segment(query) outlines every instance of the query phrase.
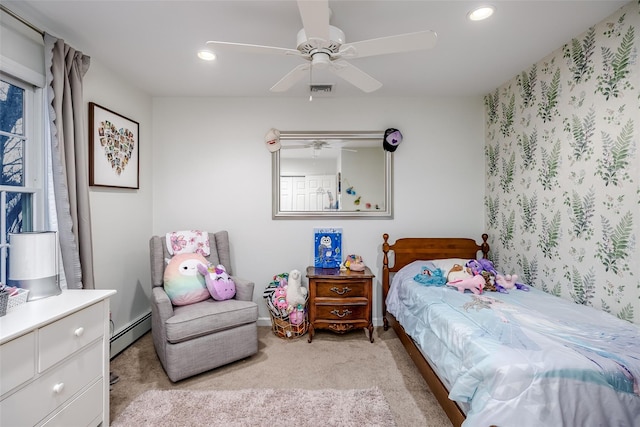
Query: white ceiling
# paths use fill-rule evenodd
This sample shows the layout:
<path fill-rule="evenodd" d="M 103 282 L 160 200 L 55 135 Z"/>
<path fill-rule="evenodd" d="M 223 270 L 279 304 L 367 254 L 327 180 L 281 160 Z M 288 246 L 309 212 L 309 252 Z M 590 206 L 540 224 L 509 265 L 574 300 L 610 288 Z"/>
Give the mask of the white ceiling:
<path fill-rule="evenodd" d="M 152 96 L 258 96 L 263 97 L 303 96 L 308 94 L 308 81 L 304 80 L 282 95 L 269 92 L 269 88 L 303 60 L 294 57 L 220 52 L 215 63 L 200 61 L 195 54 L 209 40 L 249 43 L 296 49 L 296 35 L 302 24 L 296 1 L 167 1 L 31 0 L 3 1 L 4 5 L 37 27 L 63 39 Z M 329 2 L 332 12 L 331 24 L 343 30 L 349 42 L 431 29 L 438 33 L 438 44 L 431 50 L 356 59 L 349 61 L 383 83 L 383 88 L 367 95 L 335 76 L 314 74 L 314 83 L 335 83 L 331 97 L 364 96 L 485 95 L 625 5 L 629 1 L 491 1 L 498 9 L 489 20 L 474 23 L 466 19 L 467 12 L 483 1 L 405 1 L 333 0 Z"/>

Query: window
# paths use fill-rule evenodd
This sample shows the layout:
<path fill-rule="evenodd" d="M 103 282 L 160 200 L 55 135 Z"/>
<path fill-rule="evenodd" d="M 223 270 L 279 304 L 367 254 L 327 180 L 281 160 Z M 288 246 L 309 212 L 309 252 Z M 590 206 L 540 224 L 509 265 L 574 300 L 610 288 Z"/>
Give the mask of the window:
<path fill-rule="evenodd" d="M 43 136 L 42 91 L 0 72 L 0 280 L 5 284 L 9 274 L 8 270 L 9 242 L 9 233 L 36 230 L 43 225 L 44 198 L 42 186 L 44 172 L 43 151 Z"/>

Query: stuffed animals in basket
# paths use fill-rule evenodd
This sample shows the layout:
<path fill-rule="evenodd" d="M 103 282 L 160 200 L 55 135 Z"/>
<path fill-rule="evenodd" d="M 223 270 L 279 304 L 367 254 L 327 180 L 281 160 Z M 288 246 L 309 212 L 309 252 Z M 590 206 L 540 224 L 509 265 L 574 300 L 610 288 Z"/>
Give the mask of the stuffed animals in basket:
<path fill-rule="evenodd" d="M 287 309 L 289 312 L 289 321 L 296 326 L 302 324 L 305 318 L 305 309 L 308 291 L 301 283 L 301 271 L 294 269 L 289 274 L 288 285 L 286 291 L 286 298 L 288 306 Z"/>
<path fill-rule="evenodd" d="M 263 294 L 263 296 L 271 313 L 272 314 L 277 317 L 285 317 L 288 315 L 287 310 L 286 291 L 288 284 L 288 279 L 289 273 L 283 273 L 273 276 L 273 280 L 268 285 Z"/>

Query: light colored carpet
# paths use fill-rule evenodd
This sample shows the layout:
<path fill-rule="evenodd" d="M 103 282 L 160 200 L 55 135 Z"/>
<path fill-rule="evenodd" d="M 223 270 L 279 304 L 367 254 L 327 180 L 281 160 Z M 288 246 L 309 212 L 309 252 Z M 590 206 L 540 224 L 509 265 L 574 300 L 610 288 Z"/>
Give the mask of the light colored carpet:
<path fill-rule="evenodd" d="M 218 426 L 241 427 L 288 425 L 299 427 L 335 426 L 346 427 L 390 427 L 395 426 L 394 418 L 382 393 L 378 388 L 350 390 L 313 390 L 291 389 L 287 390 L 259 389 L 211 391 L 169 390 L 153 390 L 145 392 L 133 401 L 117 419 L 111 424 L 115 427 L 176 426 L 185 427 Z"/>
<path fill-rule="evenodd" d="M 151 390 L 187 390 L 196 391 L 293 389 L 316 390 L 346 390 L 379 388 L 388 403 L 398 427 L 438 427 L 452 425 L 432 394 L 394 331 L 375 328 L 374 343 L 369 342 L 368 334 L 361 330 L 341 335 L 322 330 L 317 331 L 312 343 L 307 343 L 307 336 L 292 340 L 282 339 L 273 334 L 270 327 L 258 327 L 259 352 L 250 357 L 187 379 L 174 383 L 169 380 L 160 364 L 154 349 L 150 333 L 146 334 L 111 361 L 111 371 L 119 377 L 119 381 L 112 386 L 110 394 L 110 420 L 116 420 L 129 404 L 145 392 Z"/>

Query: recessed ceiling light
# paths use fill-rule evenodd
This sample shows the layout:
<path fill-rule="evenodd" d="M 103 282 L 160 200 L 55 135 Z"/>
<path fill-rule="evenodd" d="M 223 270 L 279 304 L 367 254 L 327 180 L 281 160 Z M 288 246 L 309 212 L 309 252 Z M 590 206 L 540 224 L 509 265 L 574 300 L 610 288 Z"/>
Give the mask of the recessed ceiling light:
<path fill-rule="evenodd" d="M 200 59 L 208 61 L 212 61 L 216 59 L 216 55 L 212 52 L 208 50 L 200 50 L 197 55 Z"/>
<path fill-rule="evenodd" d="M 468 19 L 474 21 L 478 21 L 486 19 L 490 17 L 495 11 L 495 7 L 491 5 L 484 5 L 475 9 L 468 13 Z"/>

